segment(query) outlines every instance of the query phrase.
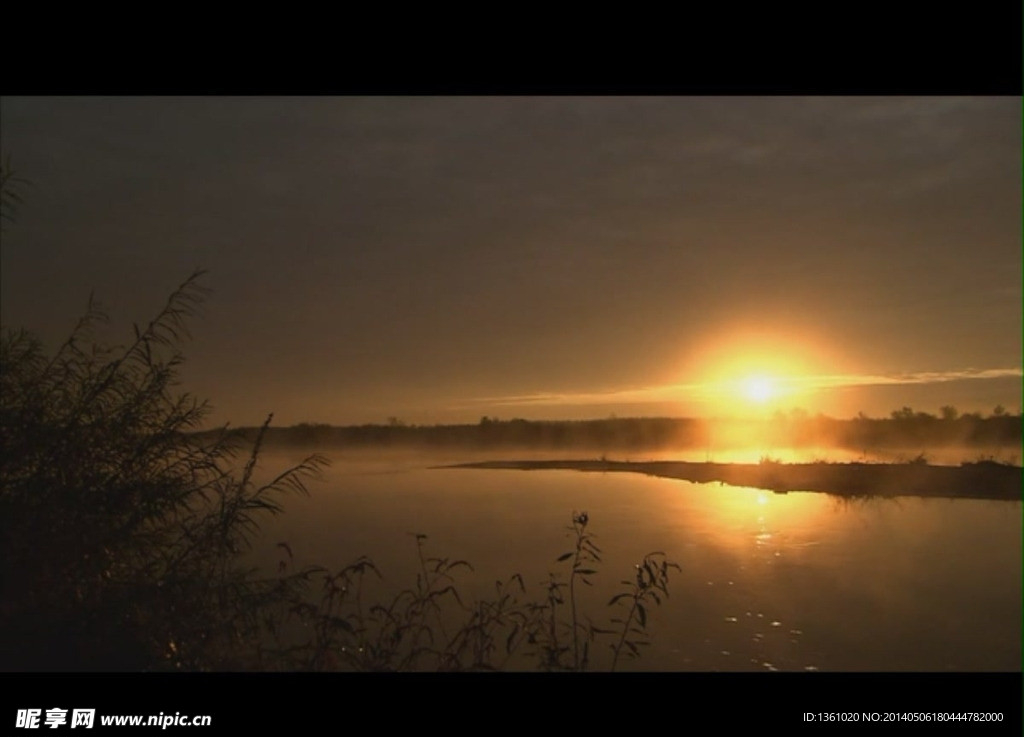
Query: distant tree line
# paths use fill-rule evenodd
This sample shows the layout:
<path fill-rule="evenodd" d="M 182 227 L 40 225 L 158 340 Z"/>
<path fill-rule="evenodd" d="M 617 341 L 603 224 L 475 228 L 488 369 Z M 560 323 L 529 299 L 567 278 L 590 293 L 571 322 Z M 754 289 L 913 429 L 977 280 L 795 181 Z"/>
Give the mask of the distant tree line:
<path fill-rule="evenodd" d="M 856 418 L 844 420 L 798 411 L 777 414 L 769 420 L 708 420 L 689 418 L 614 418 L 579 421 L 534 421 L 522 419 L 502 420 L 485 416 L 476 424 L 438 425 L 411 425 L 390 417 L 387 423 L 349 426 L 303 423 L 294 426 L 267 428 L 264 440 L 268 445 L 303 447 L 370 447 L 574 449 L 606 452 L 690 448 L 725 447 L 733 444 L 729 438 L 745 437 L 779 446 L 794 447 L 830 445 L 852 449 L 954 445 L 983 446 L 1021 444 L 1023 419 L 997 406 L 989 417 L 974 412 L 960 413 L 955 407 L 945 406 L 938 416 L 904 407 L 893 411 L 888 418 L 873 418 L 861 413 Z M 258 428 L 241 428 L 235 432 L 247 439 L 255 438 Z"/>

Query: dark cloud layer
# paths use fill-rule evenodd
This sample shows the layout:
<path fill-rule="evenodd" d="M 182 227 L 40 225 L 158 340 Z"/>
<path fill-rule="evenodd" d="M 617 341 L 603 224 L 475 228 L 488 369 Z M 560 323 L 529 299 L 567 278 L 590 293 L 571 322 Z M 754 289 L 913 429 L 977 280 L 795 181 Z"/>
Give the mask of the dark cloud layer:
<path fill-rule="evenodd" d="M 401 413 L 423 419 L 460 419 L 477 398 L 550 393 L 601 393 L 689 380 L 679 374 L 691 352 L 736 326 L 797 334 L 829 343 L 844 363 L 824 373 L 887 374 L 1018 368 L 1021 361 L 1021 108 L 1017 98 L 373 98 L 5 98 L 2 102 L 3 150 L 32 184 L 18 222 L 3 235 L 2 301 L 5 324 L 23 324 L 56 341 L 95 290 L 115 314 L 142 320 L 193 267 L 207 268 L 213 293 L 189 351 L 188 386 L 214 399 L 223 417 L 250 423 L 272 408 L 282 420 L 364 421 Z"/>

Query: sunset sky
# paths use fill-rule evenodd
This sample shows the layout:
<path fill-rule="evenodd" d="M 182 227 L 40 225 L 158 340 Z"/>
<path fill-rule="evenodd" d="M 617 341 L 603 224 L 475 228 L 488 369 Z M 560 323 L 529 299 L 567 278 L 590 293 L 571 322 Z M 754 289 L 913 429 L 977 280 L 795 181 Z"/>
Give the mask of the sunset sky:
<path fill-rule="evenodd" d="M 1021 406 L 1022 321 L 1021 102 L 1019 97 L 587 97 L 35 98 L 1 100 L 2 154 L 30 184 L 21 190 L 25 203 L 3 234 L 0 304 L 4 327 L 26 326 L 53 347 L 69 332 L 93 291 L 112 316 L 108 340 L 126 342 L 132 321 L 145 322 L 195 268 L 210 270 L 203 283 L 212 290 L 186 349 L 181 388 L 212 400 L 212 423 L 255 424 L 274 411 L 276 423 L 475 422 L 483 415 L 533 419 L 760 414 L 797 407 L 834 416 L 883 415 L 905 405 L 933 413 L 946 404 L 987 413 L 998 403 L 1015 413 Z"/>

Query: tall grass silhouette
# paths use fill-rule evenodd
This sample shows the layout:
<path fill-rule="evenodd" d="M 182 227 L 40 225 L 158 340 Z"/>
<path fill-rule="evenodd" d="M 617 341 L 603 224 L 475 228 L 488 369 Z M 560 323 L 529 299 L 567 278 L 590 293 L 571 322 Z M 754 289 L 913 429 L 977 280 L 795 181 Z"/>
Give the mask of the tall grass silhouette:
<path fill-rule="evenodd" d="M 600 553 L 587 529 L 588 515 L 574 512 L 569 530 L 575 549 L 559 556 L 538 594 L 530 595 L 520 573 L 495 582 L 493 595 L 468 602 L 459 591 L 459 576 L 473 571 L 470 562 L 427 555 L 427 535 L 415 534 L 419 569 L 414 584 L 389 597 L 367 601 L 367 592 L 382 574 L 371 560 L 363 556 L 336 572 L 314 571 L 312 575 L 322 580 L 320 600 L 304 602 L 291 608 L 288 616 L 302 625 L 280 640 L 272 661 L 294 670 L 409 671 L 413 670 L 480 671 L 536 669 L 558 673 L 617 669 L 621 656 L 639 658 L 640 646 L 648 645 L 648 611 L 668 596 L 669 570 L 679 568 L 661 553 L 648 554 L 635 568 L 635 578 L 621 581 L 623 589 L 608 602 L 611 616 L 606 625 L 597 627 L 576 602 L 575 581 L 587 582 L 600 572 L 595 568 Z M 602 659 L 592 646 L 602 641 L 608 646 Z M 308 633 L 295 639 L 295 631 Z"/>
<path fill-rule="evenodd" d="M 252 480 L 261 444 L 259 437 L 238 473 L 231 468 L 239 450 L 227 432 L 199 443 L 190 434 L 205 418 L 209 405 L 173 390 L 182 358 L 178 347 L 204 293 L 197 271 L 175 290 L 159 313 L 143 328 L 136 325 L 127 347 L 107 347 L 94 340 L 94 328 L 107 317 L 92 299 L 84 316 L 55 354 L 47 356 L 38 340 L 23 330 L 4 330 L 0 348 L 0 540 L 3 574 L 0 589 L 6 665 L 13 668 L 80 667 L 146 668 L 156 663 L 185 668 L 245 666 L 233 658 L 258 636 L 257 603 L 281 595 L 301 579 L 264 581 L 238 567 L 239 558 L 258 532 L 260 514 L 280 514 L 283 493 L 305 493 L 305 483 L 326 461 L 315 454 L 261 486 Z"/>

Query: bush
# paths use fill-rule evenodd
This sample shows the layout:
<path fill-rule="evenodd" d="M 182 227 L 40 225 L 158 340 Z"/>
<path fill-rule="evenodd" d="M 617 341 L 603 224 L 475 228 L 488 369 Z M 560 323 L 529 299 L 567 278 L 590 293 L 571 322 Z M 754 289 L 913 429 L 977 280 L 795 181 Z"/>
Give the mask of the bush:
<path fill-rule="evenodd" d="M 304 481 L 325 462 L 315 455 L 261 487 L 253 482 L 259 439 L 239 475 L 229 469 L 237 450 L 226 430 L 202 443 L 189 434 L 206 416 L 208 406 L 173 390 L 182 355 L 177 350 L 203 293 L 197 271 L 173 293 L 162 310 L 143 330 L 135 326 L 133 339 L 126 349 L 97 345 L 92 332 L 106 317 L 93 302 L 71 335 L 51 357 L 45 354 L 38 340 L 22 330 L 4 330 L 0 350 L 0 627 L 5 635 L 0 667 L 6 670 L 62 669 L 225 668 L 251 667 L 266 602 L 292 596 L 302 577 L 262 580 L 238 566 L 239 557 L 257 530 L 257 514 L 281 512 L 280 494 L 305 491 Z"/>

